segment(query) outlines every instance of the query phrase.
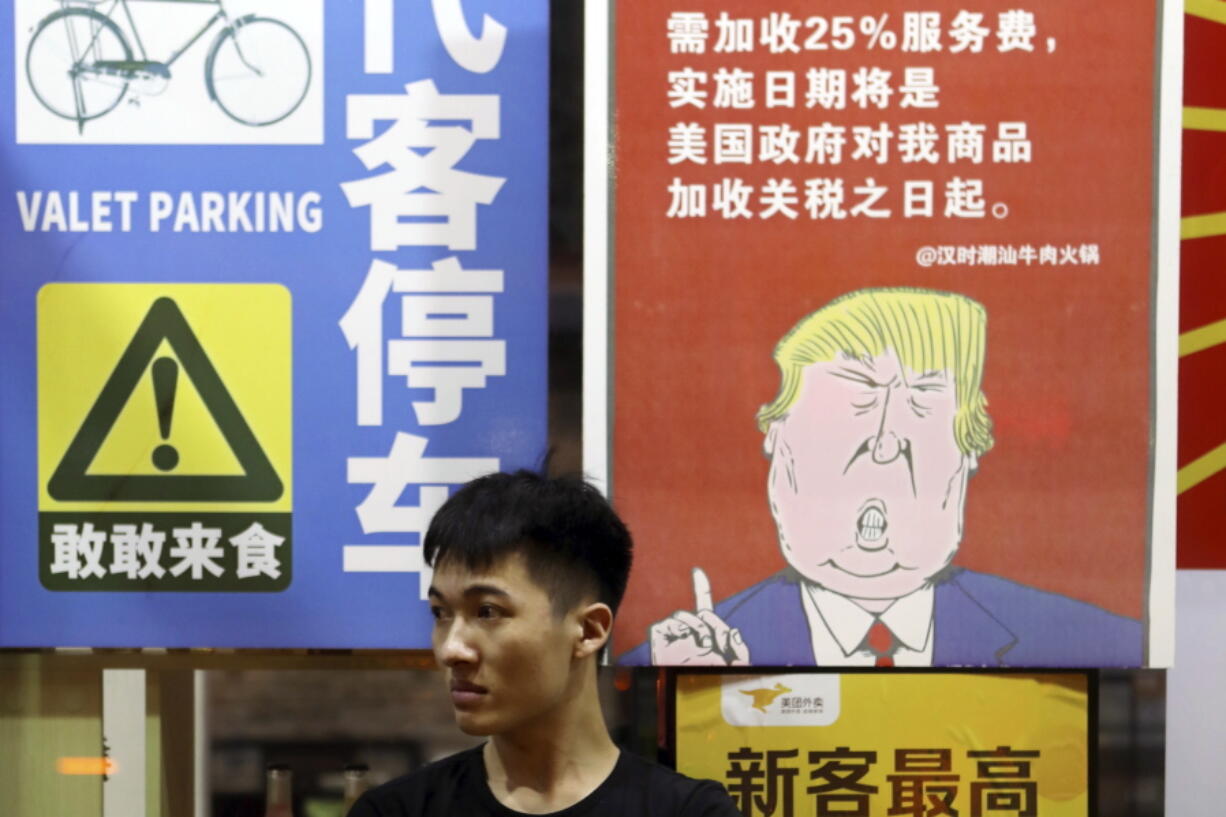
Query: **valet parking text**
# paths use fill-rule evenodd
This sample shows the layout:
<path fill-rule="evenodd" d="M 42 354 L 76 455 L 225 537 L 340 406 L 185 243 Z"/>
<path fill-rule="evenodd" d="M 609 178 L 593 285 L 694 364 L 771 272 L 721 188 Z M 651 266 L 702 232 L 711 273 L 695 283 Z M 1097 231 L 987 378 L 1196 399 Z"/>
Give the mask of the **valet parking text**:
<path fill-rule="evenodd" d="M 317 232 L 322 228 L 321 194 L 317 191 L 149 191 L 146 203 L 138 191 L 96 191 L 16 190 L 16 197 L 22 228 L 27 232 L 129 232 L 143 224 L 151 231 L 222 233 Z"/>

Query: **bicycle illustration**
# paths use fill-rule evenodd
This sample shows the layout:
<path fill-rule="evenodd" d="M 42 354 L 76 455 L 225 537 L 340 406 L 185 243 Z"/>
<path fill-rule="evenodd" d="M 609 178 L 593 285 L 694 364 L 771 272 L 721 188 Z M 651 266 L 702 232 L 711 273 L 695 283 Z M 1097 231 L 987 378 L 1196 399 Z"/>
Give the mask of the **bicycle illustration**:
<path fill-rule="evenodd" d="M 35 98 L 53 114 L 77 122 L 79 134 L 86 122 L 111 112 L 126 95 L 132 82 L 162 91 L 171 78 L 171 66 L 219 21 L 223 24 L 210 46 L 204 64 L 205 83 L 208 95 L 229 118 L 247 126 L 268 126 L 289 117 L 304 100 L 311 80 L 312 63 L 307 47 L 298 33 L 283 21 L 250 14 L 231 19 L 222 0 L 111 0 L 105 12 L 98 10 L 109 0 L 59 0 L 60 8 L 40 20 L 35 27 L 26 53 L 26 74 Z M 128 2 L 152 2 L 216 6 L 218 10 L 189 40 L 163 60 L 149 59 Z M 136 58 L 127 37 L 112 17 L 121 6 L 140 54 Z"/>

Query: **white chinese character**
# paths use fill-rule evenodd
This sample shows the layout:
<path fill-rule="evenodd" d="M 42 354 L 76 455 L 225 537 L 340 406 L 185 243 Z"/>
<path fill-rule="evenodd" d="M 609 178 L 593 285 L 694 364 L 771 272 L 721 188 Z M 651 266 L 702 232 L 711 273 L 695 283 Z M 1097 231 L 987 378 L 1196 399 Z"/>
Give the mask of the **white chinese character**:
<path fill-rule="evenodd" d="M 955 261 L 955 248 L 948 245 L 940 245 L 938 248 L 938 259 L 937 263 L 940 265 L 952 265 Z"/>
<path fill-rule="evenodd" d="M 417 422 L 423 426 L 448 424 L 458 419 L 463 409 L 463 392 L 468 389 L 483 389 L 489 377 L 500 377 L 506 374 L 506 342 L 502 340 L 397 340 L 388 341 L 388 373 L 405 377 L 408 388 L 430 390 L 434 393 L 432 401 L 416 400 L 411 402 Z"/>
<path fill-rule="evenodd" d="M 881 123 L 875 128 L 868 126 L 853 126 L 852 133 L 855 145 L 851 158 L 852 160 L 874 158 L 878 164 L 884 164 L 888 161 L 890 141 L 893 134 L 886 123 Z"/>
<path fill-rule="evenodd" d="M 719 108 L 729 108 L 748 109 L 754 107 L 753 87 L 752 83 L 753 73 L 737 68 L 728 69 L 720 67 L 715 73 L 716 91 L 712 106 Z"/>
<path fill-rule="evenodd" d="M 434 262 L 431 270 L 402 270 L 382 260 L 373 260 L 358 294 L 339 323 L 350 348 L 357 352 L 357 406 L 358 424 L 364 426 L 379 426 L 383 424 L 384 331 L 383 326 L 384 302 L 389 292 L 406 293 L 462 293 L 471 292 L 498 293 L 503 291 L 503 272 L 499 270 L 464 270 L 454 256 Z M 388 370 L 388 374 L 401 374 L 405 372 Z"/>
<path fill-rule="evenodd" d="M 908 218 L 915 217 L 932 217 L 934 212 L 934 186 L 932 181 L 926 180 L 906 180 L 904 184 L 904 217 Z"/>
<path fill-rule="evenodd" d="M 1039 264 L 1057 265 L 1058 253 L 1056 246 L 1048 244 L 1040 247 L 1039 252 Z"/>
<path fill-rule="evenodd" d="M 935 84 L 934 69 L 927 67 L 907 67 L 904 72 L 904 84 L 898 88 L 902 95 L 899 104 L 900 108 L 912 107 L 917 108 L 938 108 L 937 92 L 941 89 Z"/>
<path fill-rule="evenodd" d="M 936 12 L 903 12 L 903 35 L 901 47 L 901 51 L 924 53 L 942 50 L 940 39 L 941 33 L 940 14 Z"/>
<path fill-rule="evenodd" d="M 1018 258 L 1028 266 L 1030 266 L 1038 257 L 1035 248 L 1031 245 L 1027 244 L 1018 249 Z"/>
<path fill-rule="evenodd" d="M 982 218 L 985 214 L 985 203 L 983 197 L 983 180 L 963 179 L 956 176 L 947 183 L 944 215 L 948 217 L 969 218 Z"/>
<path fill-rule="evenodd" d="M 864 197 L 861 201 L 853 205 L 850 211 L 851 216 L 863 216 L 871 218 L 888 218 L 891 214 L 891 210 L 882 208 L 874 209 L 874 205 L 883 197 L 888 190 L 885 186 L 877 185 L 871 176 L 865 180 L 864 184 L 853 189 L 854 194 Z"/>
<path fill-rule="evenodd" d="M 766 96 L 765 107 L 769 108 L 778 107 L 795 107 L 795 74 L 790 71 L 767 71 L 765 75 L 765 90 Z"/>
<path fill-rule="evenodd" d="M 758 160 L 762 162 L 770 161 L 780 165 L 785 162 L 798 163 L 799 159 L 796 149 L 801 133 L 787 124 L 780 125 L 764 125 L 759 128 L 759 149 Z"/>
<path fill-rule="evenodd" d="M 1100 262 L 1100 252 L 1098 244 L 1081 244 L 1078 250 L 1078 254 L 1081 264 L 1090 265 L 1098 265 Z"/>
<path fill-rule="evenodd" d="M 980 13 L 974 13 L 966 11 L 960 11 L 952 22 L 949 34 L 954 43 L 949 49 L 949 53 L 957 53 L 966 50 L 972 53 L 978 53 L 982 51 L 985 39 L 991 33 L 988 28 L 981 26 L 984 15 Z"/>
<path fill-rule="evenodd" d="M 684 184 L 679 177 L 675 177 L 667 190 L 671 196 L 670 206 L 666 214 L 667 218 L 689 218 L 704 217 L 706 213 L 706 187 L 702 184 Z"/>
<path fill-rule="evenodd" d="M 935 164 L 939 161 L 939 157 L 935 150 L 938 134 L 934 125 L 930 123 L 901 124 L 898 131 L 897 148 L 903 163 L 913 163 L 923 161 Z"/>
<path fill-rule="evenodd" d="M 705 108 L 708 91 L 698 86 L 707 84 L 707 73 L 687 67 L 678 71 L 670 71 L 668 75 L 669 88 L 668 95 L 670 107 L 674 108 L 689 105 L 699 108 Z"/>
<path fill-rule="evenodd" d="M 812 108 L 819 105 L 824 108 L 840 110 L 846 108 L 846 73 L 844 69 L 810 68 L 806 73 L 808 88 L 806 94 L 806 106 Z"/>
<path fill-rule="evenodd" d="M 866 108 L 871 104 L 880 109 L 887 107 L 889 99 L 893 92 L 889 85 L 891 72 L 876 67 L 870 68 L 861 68 L 855 72 L 852 78 L 854 89 L 851 94 L 851 100 L 862 108 Z"/>
<path fill-rule="evenodd" d="M 795 208 L 798 204 L 799 200 L 795 183 L 789 179 L 781 179 L 769 178 L 762 187 L 759 202 L 762 208 L 759 212 L 760 219 L 767 219 L 779 213 L 790 219 L 795 219 L 798 214 Z"/>
<path fill-rule="evenodd" d="M 1070 244 L 1066 244 L 1060 249 L 1059 256 L 1059 265 L 1077 265 L 1080 263 L 1077 257 L 1077 248 Z"/>
<path fill-rule="evenodd" d="M 394 27 L 393 3 L 389 0 L 363 0 L 364 29 L 363 52 L 365 74 L 375 73 L 388 74 L 394 71 Z"/>
<path fill-rule="evenodd" d="M 225 570 L 213 560 L 224 558 L 224 551 L 217 545 L 223 531 L 219 528 L 206 528 L 198 521 L 187 528 L 173 528 L 171 532 L 177 544 L 169 550 L 169 557 L 180 560 L 170 567 L 170 573 L 177 577 L 190 570 L 192 580 L 197 581 L 201 580 L 206 570 L 215 577 L 221 577 Z"/>
<path fill-rule="evenodd" d="M 1018 262 L 1018 255 L 1017 248 L 1012 245 L 1002 245 L 998 247 L 998 253 L 999 265 L 1015 266 Z"/>
<path fill-rule="evenodd" d="M 237 561 L 235 575 L 240 579 L 254 578 L 262 574 L 276 580 L 281 576 L 280 563 L 275 550 L 284 543 L 285 539 L 267 530 L 259 522 L 253 522 L 248 528 L 239 534 L 229 538 L 230 543 L 237 549 Z"/>
<path fill-rule="evenodd" d="M 355 509 L 364 533 L 411 533 L 424 534 L 433 515 L 448 497 L 449 489 L 445 486 L 462 484 L 484 474 L 499 470 L 498 458 L 461 458 L 425 457 L 428 439 L 398 431 L 387 457 L 350 457 L 347 461 L 347 480 L 349 484 L 368 484 L 372 486 L 363 502 Z M 414 506 L 398 504 L 402 494 L 409 485 L 419 486 L 418 504 Z"/>
<path fill-rule="evenodd" d="M 767 46 L 771 53 L 799 53 L 800 49 L 796 41 L 796 37 L 800 26 L 800 20 L 792 17 L 788 12 L 773 12 L 767 17 L 761 18 L 759 40 L 760 44 Z"/>
<path fill-rule="evenodd" d="M 466 22 L 461 0 L 431 0 L 437 29 L 448 53 L 457 64 L 472 73 L 488 73 L 497 65 L 503 52 L 507 31 L 505 27 L 486 13 L 482 18 L 482 36 L 474 37 Z"/>
<path fill-rule="evenodd" d="M 680 122 L 669 128 L 669 138 L 667 143 L 669 164 L 676 164 L 687 161 L 703 165 L 707 162 L 706 151 L 707 147 L 706 128 L 695 122 L 685 123 Z"/>
<path fill-rule="evenodd" d="M 74 524 L 54 524 L 50 538 L 53 549 L 53 559 L 48 571 L 54 574 L 66 574 L 70 580 L 84 579 L 94 576 L 101 578 L 106 576 L 106 571 L 101 564 L 107 536 L 106 531 L 96 530 L 91 522 L 85 522 L 79 527 Z"/>
<path fill-rule="evenodd" d="M 753 50 L 754 40 L 754 21 L 750 18 L 731 18 L 725 10 L 716 21 L 718 38 L 713 51 L 726 53 L 749 52 Z"/>
<path fill-rule="evenodd" d="M 142 523 L 139 531 L 134 524 L 118 524 L 113 526 L 110 538 L 112 549 L 111 574 L 124 574 L 130 579 L 143 579 L 153 576 L 161 579 L 166 572 L 160 563 L 161 555 L 166 536 L 164 532 L 155 530 L 150 522 Z"/>
<path fill-rule="evenodd" d="M 998 52 L 1005 52 L 1015 50 L 1023 50 L 1029 52 L 1034 50 L 1032 40 L 1036 34 L 1034 15 L 1030 12 L 1022 10 L 1010 10 L 998 14 L 999 26 L 997 31 L 998 45 Z"/>
<path fill-rule="evenodd" d="M 439 338 L 448 337 L 489 337 L 493 336 L 494 314 L 494 301 L 491 295 L 435 295 L 405 295 L 402 299 L 402 330 L 405 337 Z"/>
<path fill-rule="evenodd" d="M 1027 126 L 1025 122 L 1000 122 L 998 126 L 998 138 L 993 143 L 993 161 L 1003 163 L 1027 163 L 1031 161 L 1031 143 L 1027 136 Z"/>
<path fill-rule="evenodd" d="M 805 207 L 811 219 L 845 219 L 847 214 L 843 207 L 845 197 L 843 179 L 811 178 L 805 181 Z"/>
<path fill-rule="evenodd" d="M 836 165 L 842 163 L 842 149 L 846 142 L 845 126 L 832 124 L 827 122 L 817 126 L 809 126 L 807 134 L 807 148 L 804 161 L 809 163 L 828 164 Z"/>
<path fill-rule="evenodd" d="M 960 265 L 973 265 L 975 261 L 976 255 L 974 247 L 958 245 L 956 253 L 957 263 Z"/>
<path fill-rule="evenodd" d="M 999 249 L 997 245 L 981 245 L 978 249 L 978 256 L 979 264 L 989 266 L 997 266 L 1000 262 L 999 253 Z"/>
<path fill-rule="evenodd" d="M 965 159 L 977 164 L 982 162 L 984 137 L 986 129 L 985 125 L 964 121 L 960 123 L 946 125 L 947 137 L 947 160 L 951 163 Z"/>
<path fill-rule="evenodd" d="M 475 250 L 477 205 L 492 203 L 506 179 L 462 171 L 454 168 L 479 139 L 499 139 L 500 133 L 498 95 L 440 95 L 431 79 L 408 84 L 404 95 L 350 95 L 347 99 L 347 138 L 370 140 L 353 151 L 369 171 L 387 164 L 392 169 L 379 175 L 340 184 L 351 206 L 370 206 L 371 250 L 392 251 L 404 246 L 445 246 L 457 250 Z M 391 119 L 392 124 L 374 137 L 374 123 Z M 460 126 L 457 122 L 470 122 L 471 128 Z M 430 124 L 446 120 L 449 124 Z"/>
<path fill-rule="evenodd" d="M 753 186 L 745 184 L 740 178 L 724 178 L 717 184 L 713 184 L 712 195 L 712 210 L 720 212 L 725 219 L 744 218 L 752 218 L 752 213 L 749 208 L 750 198 L 754 190 Z"/>
<path fill-rule="evenodd" d="M 667 34 L 670 44 L 670 53 L 676 54 L 680 53 L 699 54 L 704 53 L 708 32 L 708 21 L 704 13 L 698 12 L 673 12 L 667 22 Z"/>
<path fill-rule="evenodd" d="M 751 164 L 753 159 L 753 125 L 741 123 L 716 123 L 714 127 L 714 164 L 740 163 Z"/>

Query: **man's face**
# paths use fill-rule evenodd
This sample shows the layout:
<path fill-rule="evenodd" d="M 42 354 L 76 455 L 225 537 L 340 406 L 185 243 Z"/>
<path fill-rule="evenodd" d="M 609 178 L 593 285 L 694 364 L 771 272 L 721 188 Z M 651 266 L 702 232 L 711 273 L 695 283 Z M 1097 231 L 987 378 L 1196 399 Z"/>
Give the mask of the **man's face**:
<path fill-rule="evenodd" d="M 918 589 L 953 558 L 961 537 L 966 481 L 975 463 L 957 447 L 953 426 L 957 405 L 953 376 L 949 371 L 913 372 L 903 366 L 891 349 L 867 360 L 846 357 L 805 367 L 800 393 L 788 414 L 770 426 L 765 446 L 771 458 L 767 490 L 785 558 L 800 574 L 840 594 L 863 599 L 894 599 Z"/>
<path fill-rule="evenodd" d="M 500 734 L 551 713 L 568 695 L 576 637 L 582 629 L 569 617 L 555 617 L 548 593 L 531 579 L 522 555 L 514 553 L 483 572 L 472 572 L 460 565 L 443 564 L 435 571 L 429 592 L 434 623 L 432 640 L 434 653 L 448 683 L 458 727 L 470 735 Z"/>

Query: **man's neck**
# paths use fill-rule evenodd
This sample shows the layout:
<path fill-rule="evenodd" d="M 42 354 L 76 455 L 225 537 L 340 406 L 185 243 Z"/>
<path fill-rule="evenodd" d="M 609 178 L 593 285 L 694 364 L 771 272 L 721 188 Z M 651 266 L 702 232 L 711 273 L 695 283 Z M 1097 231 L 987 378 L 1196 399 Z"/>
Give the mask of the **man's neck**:
<path fill-rule="evenodd" d="M 576 694 L 567 699 L 563 705 L 546 717 L 506 733 L 495 735 L 485 747 L 483 754 L 489 788 L 497 800 L 509 808 L 526 813 L 547 813 L 563 809 L 581 800 L 594 790 L 609 776 L 617 762 L 619 750 L 609 737 L 597 695 L 594 661 L 588 678 L 583 679 Z"/>

